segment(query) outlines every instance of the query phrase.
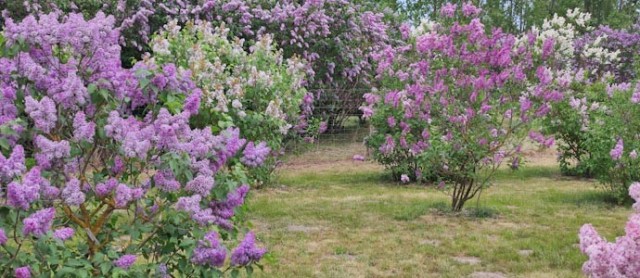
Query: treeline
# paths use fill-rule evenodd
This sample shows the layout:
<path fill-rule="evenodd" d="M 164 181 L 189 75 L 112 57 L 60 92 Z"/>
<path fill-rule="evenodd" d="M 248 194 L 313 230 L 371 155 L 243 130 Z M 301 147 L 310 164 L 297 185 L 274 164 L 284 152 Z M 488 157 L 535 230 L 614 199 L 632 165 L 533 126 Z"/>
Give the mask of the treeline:
<path fill-rule="evenodd" d="M 487 27 L 501 27 L 504 31 L 517 32 L 522 32 L 533 26 L 540 26 L 545 19 L 554 15 L 565 16 L 567 10 L 577 8 L 592 15 L 593 25 L 608 25 L 614 28 L 625 28 L 637 22 L 640 10 L 640 1 L 636 0 L 480 0 L 472 1 L 484 10 L 483 21 Z M 437 16 L 436 12 L 445 4 L 449 2 L 457 3 L 466 2 L 459 0 L 450 1 L 438 0 L 397 0 L 397 4 L 392 2 L 395 0 L 384 0 L 386 4 L 400 12 L 413 22 L 418 22 L 423 18 L 429 18 Z"/>

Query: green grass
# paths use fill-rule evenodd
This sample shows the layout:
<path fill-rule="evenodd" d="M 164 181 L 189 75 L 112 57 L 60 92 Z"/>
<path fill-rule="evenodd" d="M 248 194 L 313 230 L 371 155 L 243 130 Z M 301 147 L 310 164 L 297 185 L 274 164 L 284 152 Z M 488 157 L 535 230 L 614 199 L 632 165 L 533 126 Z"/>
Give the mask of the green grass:
<path fill-rule="evenodd" d="M 257 273 L 261 277 L 463 277 L 477 271 L 498 272 L 508 277 L 581 277 L 580 267 L 586 258 L 577 248 L 579 228 L 585 223 L 592 223 L 609 241 L 622 234 L 630 209 L 613 205 L 607 195 L 595 188 L 594 181 L 561 178 L 556 168 L 549 166 L 530 166 L 519 171 L 504 170 L 499 172 L 493 186 L 484 192 L 480 201 L 473 200 L 467 203 L 467 210 L 458 216 L 449 212 L 449 196 L 430 187 L 416 185 L 402 186 L 388 180 L 379 167 L 368 163 L 357 163 L 346 160 L 338 163 L 311 165 L 282 169 L 274 187 L 254 191 L 249 202 L 251 219 L 260 240 L 271 252 L 272 259 L 266 262 L 265 272 Z M 473 257 L 481 260 L 476 265 L 456 261 L 456 257 Z"/>

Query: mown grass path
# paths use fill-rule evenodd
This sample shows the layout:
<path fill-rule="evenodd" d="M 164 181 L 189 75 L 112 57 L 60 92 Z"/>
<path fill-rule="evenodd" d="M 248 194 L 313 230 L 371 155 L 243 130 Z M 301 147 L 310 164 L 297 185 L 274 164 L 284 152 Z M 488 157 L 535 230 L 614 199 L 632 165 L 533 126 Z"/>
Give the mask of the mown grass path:
<path fill-rule="evenodd" d="M 594 181 L 573 179 L 561 177 L 549 157 L 533 157 L 530 164 L 518 172 L 502 171 L 493 186 L 484 192 L 477 211 L 475 199 L 466 206 L 472 215 L 452 215 L 443 211 L 448 207 L 448 196 L 430 187 L 414 185 L 404 186 L 388 181 L 380 167 L 372 163 L 351 161 L 352 154 L 365 152 L 358 145 L 347 148 L 343 146 L 321 147 L 302 157 L 296 157 L 280 170 L 279 178 L 274 186 L 254 191 L 250 200 L 251 220 L 261 241 L 271 252 L 273 258 L 258 276 L 269 277 L 581 277 L 580 267 L 586 258 L 577 248 L 579 227 L 585 223 L 593 223 L 600 232 L 610 240 L 623 233 L 626 220 L 631 209 L 610 204 Z"/>

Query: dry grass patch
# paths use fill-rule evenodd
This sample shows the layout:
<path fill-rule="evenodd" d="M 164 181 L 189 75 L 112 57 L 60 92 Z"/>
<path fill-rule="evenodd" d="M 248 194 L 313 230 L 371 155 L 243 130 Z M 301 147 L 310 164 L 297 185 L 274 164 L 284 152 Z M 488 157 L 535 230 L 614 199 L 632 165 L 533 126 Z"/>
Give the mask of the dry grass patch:
<path fill-rule="evenodd" d="M 272 259 L 258 276 L 267 277 L 484 277 L 502 275 L 506 277 L 581 277 L 580 268 L 585 258 L 576 247 L 578 228 L 585 223 L 592 223 L 610 240 L 621 234 L 631 209 L 612 205 L 607 200 L 607 196 L 594 187 L 594 181 L 561 178 L 548 158 L 540 158 L 536 164 L 531 163 L 520 171 L 501 170 L 494 185 L 483 193 L 481 201 L 468 202 L 466 213 L 459 215 L 448 213 L 448 196 L 430 187 L 416 185 L 404 186 L 388 181 L 378 166 L 368 162 L 358 163 L 351 161 L 351 153 L 344 153 L 339 160 L 334 158 L 309 163 L 306 167 L 286 166 L 281 170 L 277 187 L 254 191 L 250 201 L 251 216 L 260 240 L 271 250 Z M 462 263 L 454 258 L 474 258 L 474 263 Z"/>

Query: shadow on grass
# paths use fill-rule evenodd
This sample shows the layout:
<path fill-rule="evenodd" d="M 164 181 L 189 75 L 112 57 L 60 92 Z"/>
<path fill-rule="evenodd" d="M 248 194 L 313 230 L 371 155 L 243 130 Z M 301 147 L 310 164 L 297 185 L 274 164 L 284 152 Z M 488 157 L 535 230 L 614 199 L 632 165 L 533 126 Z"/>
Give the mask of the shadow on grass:
<path fill-rule="evenodd" d="M 560 177 L 560 170 L 556 167 L 529 166 L 524 166 L 521 168 L 516 170 L 508 169 L 501 169 L 497 170 L 494 177 L 496 180 L 513 179 L 521 179 L 521 180 L 533 178 L 556 178 Z"/>
<path fill-rule="evenodd" d="M 481 206 L 479 207 L 469 206 L 461 212 L 453 212 L 449 203 L 448 202 L 440 201 L 441 202 L 427 203 L 413 203 L 403 207 L 393 215 L 393 220 L 404 221 L 411 221 L 429 213 L 433 213 L 441 215 L 456 217 L 464 217 L 478 219 L 493 218 L 499 216 L 499 211 L 493 208 Z"/>
<path fill-rule="evenodd" d="M 554 191 L 549 194 L 545 194 L 544 199 L 550 202 L 559 203 L 572 204 L 579 207 L 584 206 L 595 206 L 605 208 L 613 208 L 621 206 L 626 206 L 630 204 L 620 204 L 612 193 L 601 190 L 595 191 L 567 192 L 558 192 Z"/>
<path fill-rule="evenodd" d="M 367 185 L 382 186 L 387 185 L 392 181 L 390 176 L 382 172 L 375 171 L 359 172 L 355 171 L 349 174 L 339 173 L 308 173 L 292 176 L 282 176 L 277 179 L 274 184 L 281 184 L 296 187 L 320 187 L 332 185 L 341 185 L 358 186 Z"/>
<path fill-rule="evenodd" d="M 403 207 L 393 215 L 393 219 L 400 221 L 411 221 L 416 219 L 428 213 L 433 210 L 439 213 L 447 213 L 451 211 L 450 205 L 447 203 L 442 201 L 440 202 L 428 203 L 424 202 L 416 203 L 411 203 Z"/>

